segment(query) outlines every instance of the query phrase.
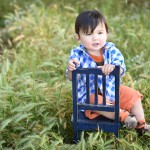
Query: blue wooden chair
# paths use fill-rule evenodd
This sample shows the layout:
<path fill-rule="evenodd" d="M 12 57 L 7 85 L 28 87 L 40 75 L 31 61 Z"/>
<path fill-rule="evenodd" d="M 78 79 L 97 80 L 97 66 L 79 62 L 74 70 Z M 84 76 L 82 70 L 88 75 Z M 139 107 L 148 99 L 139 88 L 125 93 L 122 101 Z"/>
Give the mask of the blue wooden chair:
<path fill-rule="evenodd" d="M 105 132 L 110 132 L 114 133 L 117 138 L 119 135 L 119 128 L 121 127 L 121 123 L 119 121 L 119 94 L 120 74 L 120 68 L 119 66 L 115 66 L 115 68 L 111 74 L 109 74 L 115 77 L 115 105 L 106 105 L 106 98 L 105 94 L 104 93 L 103 95 L 103 103 L 104 104 L 98 105 L 98 89 L 97 91 L 98 86 L 97 83 L 98 75 L 102 75 L 103 89 L 103 93 L 106 91 L 106 75 L 102 73 L 101 69 L 95 68 L 78 68 L 72 72 L 72 84 L 73 104 L 73 117 L 72 119 L 74 131 L 74 142 L 77 143 L 80 139 L 80 132 L 83 131 L 95 131 L 102 130 Z M 77 79 L 77 75 L 79 74 L 85 74 L 86 76 L 86 94 L 87 92 L 86 98 L 86 102 L 84 103 L 78 103 L 78 99 L 77 86 L 78 82 Z M 95 111 L 93 110 L 100 111 L 115 112 L 115 119 L 113 120 L 100 116 L 99 116 L 92 120 L 87 118 L 83 110 L 90 110 Z M 95 104 L 90 104 L 89 95 L 89 75 L 90 75 L 92 74 L 94 75 L 95 93 Z"/>

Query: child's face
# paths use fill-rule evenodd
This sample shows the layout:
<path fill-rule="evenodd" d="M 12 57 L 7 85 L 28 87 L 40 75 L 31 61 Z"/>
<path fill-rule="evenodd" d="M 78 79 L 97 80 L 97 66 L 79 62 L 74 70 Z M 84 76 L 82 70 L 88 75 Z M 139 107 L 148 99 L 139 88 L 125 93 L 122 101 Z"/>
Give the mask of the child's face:
<path fill-rule="evenodd" d="M 89 53 L 94 53 L 92 52 L 97 51 L 101 50 L 101 49 L 105 44 L 107 39 L 108 33 L 106 31 L 105 25 L 103 23 L 99 23 L 99 24 L 92 33 L 90 31 L 86 34 L 81 31 L 79 33 L 78 39 L 86 48 Z"/>

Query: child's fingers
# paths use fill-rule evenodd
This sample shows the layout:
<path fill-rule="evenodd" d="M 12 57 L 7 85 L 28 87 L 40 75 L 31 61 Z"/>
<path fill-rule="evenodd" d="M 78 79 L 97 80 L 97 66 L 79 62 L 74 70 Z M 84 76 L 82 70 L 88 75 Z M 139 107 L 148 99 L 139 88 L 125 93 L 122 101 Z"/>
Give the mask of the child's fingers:
<path fill-rule="evenodd" d="M 110 71 L 111 73 L 115 68 L 115 66 L 111 66 Z"/>
<path fill-rule="evenodd" d="M 80 65 L 80 62 L 75 58 L 73 58 L 72 61 L 73 62 L 77 64 L 78 65 Z"/>
<path fill-rule="evenodd" d="M 68 67 L 69 70 L 72 71 L 76 69 L 75 67 Z"/>
<path fill-rule="evenodd" d="M 107 74 L 108 66 L 108 64 L 105 64 L 102 68 L 102 72 L 105 74 Z"/>
<path fill-rule="evenodd" d="M 72 71 L 76 69 L 76 64 L 78 64 L 79 66 L 80 62 L 76 59 L 75 58 L 68 61 L 68 68 L 71 72 Z"/>
<path fill-rule="evenodd" d="M 115 66 L 110 64 L 105 64 L 102 68 L 102 72 L 107 75 L 111 74 L 109 73 L 112 72 L 114 70 Z"/>
<path fill-rule="evenodd" d="M 71 62 L 69 62 L 68 64 L 68 68 L 71 72 L 72 71 L 76 69 L 75 65 Z"/>
<path fill-rule="evenodd" d="M 101 66 L 96 67 L 102 69 L 102 66 Z"/>

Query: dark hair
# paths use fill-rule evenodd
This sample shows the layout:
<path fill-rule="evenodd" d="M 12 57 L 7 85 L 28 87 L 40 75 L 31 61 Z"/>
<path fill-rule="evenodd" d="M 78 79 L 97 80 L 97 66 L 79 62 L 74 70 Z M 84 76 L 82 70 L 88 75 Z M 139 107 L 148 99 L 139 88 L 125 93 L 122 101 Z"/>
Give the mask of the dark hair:
<path fill-rule="evenodd" d="M 95 10 L 86 10 L 88 11 L 84 11 L 79 14 L 76 19 L 75 24 L 75 31 L 77 35 L 78 33 L 78 36 L 81 29 L 83 33 L 87 34 L 89 31 L 89 29 L 92 34 L 93 32 L 97 26 L 100 22 L 103 23 L 104 23 L 106 30 L 107 33 L 109 29 L 108 30 L 108 26 L 104 17 L 99 11 Z"/>

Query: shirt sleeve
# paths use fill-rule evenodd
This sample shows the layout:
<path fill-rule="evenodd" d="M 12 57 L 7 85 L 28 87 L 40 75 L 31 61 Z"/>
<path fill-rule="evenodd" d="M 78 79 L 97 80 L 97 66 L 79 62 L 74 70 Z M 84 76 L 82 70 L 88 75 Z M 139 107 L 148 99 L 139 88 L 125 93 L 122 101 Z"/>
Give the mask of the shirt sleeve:
<path fill-rule="evenodd" d="M 124 62 L 124 58 L 122 54 L 119 49 L 117 49 L 114 45 L 111 51 L 111 64 L 115 65 L 119 65 L 123 70 L 122 74 L 120 75 L 123 76 L 124 76 L 126 71 L 126 66 Z"/>

